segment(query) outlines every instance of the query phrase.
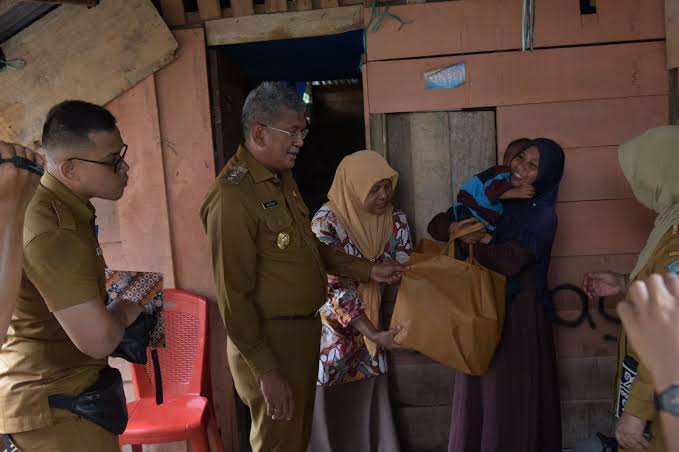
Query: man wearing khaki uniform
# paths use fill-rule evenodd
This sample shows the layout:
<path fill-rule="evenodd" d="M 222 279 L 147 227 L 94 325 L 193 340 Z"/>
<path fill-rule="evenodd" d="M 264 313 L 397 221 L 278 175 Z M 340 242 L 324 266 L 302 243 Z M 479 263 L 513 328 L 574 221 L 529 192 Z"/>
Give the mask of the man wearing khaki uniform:
<path fill-rule="evenodd" d="M 245 142 L 217 178 L 201 210 L 201 216 L 209 238 L 219 305 L 229 338 L 227 345 L 228 357 L 237 392 L 250 409 L 252 418 L 251 445 L 255 452 L 304 452 L 308 444 L 312 419 L 321 324 L 316 312 L 325 301 L 327 272 L 362 281 L 395 282 L 403 269 L 398 263 L 374 264 L 336 251 L 320 243 L 311 231 L 309 212 L 290 173 L 306 135 L 304 107 L 296 93 L 283 84 L 266 82 L 250 93 L 243 108 L 243 126 Z"/>
<path fill-rule="evenodd" d="M 119 451 L 117 437 L 101 427 L 66 410 L 50 408 L 47 398 L 52 395 L 77 396 L 94 384 L 107 364 L 107 358 L 121 341 L 124 331 L 141 312 L 139 306 L 129 303 L 114 303 L 106 307 L 105 264 L 95 233 L 95 211 L 88 199 L 95 197 L 114 200 L 121 197 L 127 182 L 127 166 L 123 160 L 125 148 L 112 115 L 102 107 L 77 101 L 69 101 L 55 106 L 48 115 L 43 132 L 47 169 L 33 199 L 28 207 L 24 227 L 24 265 L 19 298 L 0 357 L 0 432 L 7 434 L 19 449 L 26 452 Z"/>

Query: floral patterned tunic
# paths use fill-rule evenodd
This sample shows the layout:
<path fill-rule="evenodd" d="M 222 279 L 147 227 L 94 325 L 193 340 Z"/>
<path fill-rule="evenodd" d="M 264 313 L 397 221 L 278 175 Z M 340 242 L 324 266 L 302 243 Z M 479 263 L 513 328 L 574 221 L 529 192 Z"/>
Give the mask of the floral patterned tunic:
<path fill-rule="evenodd" d="M 371 378 L 387 372 L 387 365 L 384 352 L 379 349 L 374 358 L 370 356 L 362 334 L 351 325 L 352 321 L 364 313 L 364 309 L 358 294 L 358 283 L 350 280 L 329 275 L 328 280 L 328 299 L 320 311 L 322 322 L 322 331 L 317 385 L 330 386 Z M 312 222 L 312 228 L 317 237 L 324 243 L 353 256 L 364 257 L 359 250 L 352 242 L 334 214 L 326 203 L 316 214 Z M 385 247 L 384 255 L 377 261 L 396 260 L 402 263 L 407 262 L 412 249 L 410 232 L 405 213 L 396 209 L 393 214 L 394 220 L 394 227 L 392 239 Z"/>

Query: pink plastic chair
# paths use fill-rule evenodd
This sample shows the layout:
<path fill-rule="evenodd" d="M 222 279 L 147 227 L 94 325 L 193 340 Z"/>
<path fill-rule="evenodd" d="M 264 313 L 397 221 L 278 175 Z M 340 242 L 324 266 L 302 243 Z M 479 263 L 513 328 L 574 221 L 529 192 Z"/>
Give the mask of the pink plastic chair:
<path fill-rule="evenodd" d="M 207 299 L 178 289 L 164 290 L 164 316 L 167 347 L 158 349 L 163 389 L 164 403 L 157 406 L 155 396 L 155 382 L 152 359 L 148 352 L 148 365 L 131 365 L 136 400 L 128 404 L 129 423 L 126 430 L 119 438 L 120 445 L 132 445 L 133 452 L 142 452 L 141 444 L 154 444 L 189 440 L 192 452 L 210 452 L 207 427 L 211 426 L 214 447 L 220 452 L 224 449 L 216 427 L 215 416 L 208 399 L 202 393 L 207 337 Z"/>

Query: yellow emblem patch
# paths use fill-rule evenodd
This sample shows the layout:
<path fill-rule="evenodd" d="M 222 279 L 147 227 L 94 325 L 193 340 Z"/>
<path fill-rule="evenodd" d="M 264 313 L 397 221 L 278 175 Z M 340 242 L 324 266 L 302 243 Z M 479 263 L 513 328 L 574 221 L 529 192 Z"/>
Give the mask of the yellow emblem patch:
<path fill-rule="evenodd" d="M 291 239 L 289 234 L 282 232 L 278 234 L 277 241 L 277 245 L 279 249 L 284 250 L 289 246 L 290 242 Z"/>

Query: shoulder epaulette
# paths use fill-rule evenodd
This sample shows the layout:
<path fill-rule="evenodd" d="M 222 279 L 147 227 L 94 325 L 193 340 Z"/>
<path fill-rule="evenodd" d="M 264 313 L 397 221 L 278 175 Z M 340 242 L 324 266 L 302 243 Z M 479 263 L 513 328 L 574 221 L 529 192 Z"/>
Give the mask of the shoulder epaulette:
<path fill-rule="evenodd" d="M 239 185 L 242 181 L 245 176 L 249 171 L 247 167 L 240 165 L 234 167 L 226 173 L 225 180 L 229 183 L 235 185 Z"/>
<path fill-rule="evenodd" d="M 76 230 L 77 228 L 75 219 L 70 209 L 60 201 L 54 200 L 51 204 L 52 209 L 56 215 L 58 220 L 59 228 L 64 229 L 72 230 Z"/>

